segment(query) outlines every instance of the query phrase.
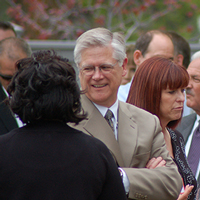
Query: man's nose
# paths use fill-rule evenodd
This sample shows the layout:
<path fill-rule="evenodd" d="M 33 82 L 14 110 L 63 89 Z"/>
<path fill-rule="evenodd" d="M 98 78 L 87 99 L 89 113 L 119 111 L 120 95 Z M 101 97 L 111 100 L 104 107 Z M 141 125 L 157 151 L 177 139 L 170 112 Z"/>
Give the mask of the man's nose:
<path fill-rule="evenodd" d="M 92 77 L 93 79 L 97 80 L 101 78 L 102 78 L 103 75 L 99 67 L 95 67 L 93 76 Z"/>
<path fill-rule="evenodd" d="M 185 88 L 192 88 L 192 82 L 191 77 L 188 84 L 189 85 Z"/>

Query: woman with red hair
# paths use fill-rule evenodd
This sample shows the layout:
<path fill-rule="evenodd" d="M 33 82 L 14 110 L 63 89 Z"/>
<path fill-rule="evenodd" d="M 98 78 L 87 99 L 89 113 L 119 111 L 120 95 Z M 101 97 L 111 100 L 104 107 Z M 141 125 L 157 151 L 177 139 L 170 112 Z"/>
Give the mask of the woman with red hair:
<path fill-rule="evenodd" d="M 136 71 L 131 86 L 127 100 L 127 102 L 143 109 L 155 115 L 159 118 L 166 145 L 170 155 L 174 161 L 177 165 L 179 172 L 182 176 L 184 188 L 184 192 L 180 194 L 178 200 L 191 200 L 195 199 L 197 184 L 194 176 L 190 168 L 185 155 L 184 144 L 184 140 L 182 136 L 178 131 L 174 130 L 180 121 L 182 117 L 184 100 L 185 100 L 184 90 L 187 86 L 189 81 L 189 76 L 185 68 L 181 66 L 176 65 L 173 61 L 163 57 L 158 56 L 154 56 L 144 61 Z M 165 166 L 165 161 L 160 158 L 154 158 L 149 161 L 146 167 L 149 168 L 153 168 L 163 166 Z"/>

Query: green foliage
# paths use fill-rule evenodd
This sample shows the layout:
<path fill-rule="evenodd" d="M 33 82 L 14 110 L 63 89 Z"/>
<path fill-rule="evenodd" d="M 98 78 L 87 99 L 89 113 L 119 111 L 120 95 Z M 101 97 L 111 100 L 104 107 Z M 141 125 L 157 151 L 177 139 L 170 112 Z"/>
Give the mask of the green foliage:
<path fill-rule="evenodd" d="M 197 19 L 200 8 L 200 0 L 195 0 L 191 1 L 187 0 L 107 0 L 31 0 L 6 0 L 9 4 L 7 12 L 12 21 L 25 27 L 25 37 L 32 39 L 66 39 L 70 40 L 75 39 L 86 30 L 96 27 L 105 27 L 113 31 L 122 31 L 125 35 L 126 41 L 135 41 L 142 32 L 148 30 L 153 29 L 174 30 L 189 40 L 189 39 L 194 42 L 198 41 L 199 37 L 199 32 L 197 24 Z"/>

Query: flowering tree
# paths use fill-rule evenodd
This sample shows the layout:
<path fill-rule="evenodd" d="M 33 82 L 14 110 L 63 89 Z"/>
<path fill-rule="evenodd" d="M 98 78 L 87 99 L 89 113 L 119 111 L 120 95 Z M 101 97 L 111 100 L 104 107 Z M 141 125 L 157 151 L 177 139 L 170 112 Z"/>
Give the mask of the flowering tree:
<path fill-rule="evenodd" d="M 135 38 L 134 33 L 138 30 L 147 28 L 151 28 L 152 22 L 159 19 L 164 16 L 169 16 L 170 13 L 182 9 L 186 4 L 189 9 L 185 15 L 189 13 L 193 13 L 198 10 L 198 6 L 188 0 L 165 0 L 161 1 L 157 0 L 66 0 L 7 0 L 9 7 L 7 11 L 13 22 L 17 23 L 25 27 L 25 37 L 32 39 L 66 39 L 71 40 L 75 39 L 86 30 L 96 27 L 105 27 L 113 31 L 122 31 L 125 35 L 126 40 L 130 40 Z"/>

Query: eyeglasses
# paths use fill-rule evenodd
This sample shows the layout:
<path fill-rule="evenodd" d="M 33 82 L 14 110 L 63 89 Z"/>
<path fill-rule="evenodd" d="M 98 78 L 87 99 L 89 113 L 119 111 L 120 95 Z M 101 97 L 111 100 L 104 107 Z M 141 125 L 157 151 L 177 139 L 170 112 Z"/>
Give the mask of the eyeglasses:
<path fill-rule="evenodd" d="M 8 81 L 12 79 L 13 76 L 11 75 L 4 75 L 0 73 L 0 77 L 4 78 L 3 79 Z"/>
<path fill-rule="evenodd" d="M 118 63 L 118 61 L 114 64 L 101 64 L 101 65 L 97 67 L 97 66 L 87 65 L 89 66 L 84 66 L 80 68 L 80 71 L 87 76 L 90 76 L 94 74 L 96 70 L 96 68 L 98 68 L 103 74 L 107 74 L 111 72 L 116 64 Z"/>

